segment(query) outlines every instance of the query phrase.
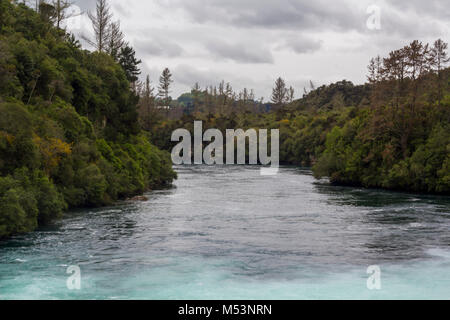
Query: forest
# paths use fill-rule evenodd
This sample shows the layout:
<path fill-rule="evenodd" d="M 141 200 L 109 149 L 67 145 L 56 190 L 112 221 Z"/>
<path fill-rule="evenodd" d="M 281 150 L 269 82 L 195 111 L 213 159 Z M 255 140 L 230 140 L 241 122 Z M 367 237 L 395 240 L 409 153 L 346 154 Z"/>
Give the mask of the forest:
<path fill-rule="evenodd" d="M 285 164 L 312 168 L 315 176 L 320 179 L 326 177 L 334 184 L 427 193 L 450 194 L 450 69 L 446 67 L 449 61 L 446 43 L 439 39 L 432 44 L 425 44 L 419 41 L 414 41 L 384 58 L 378 56 L 370 60 L 366 85 L 357 85 L 345 80 L 316 88 L 312 81 L 309 90 L 305 89 L 303 97 L 297 100 L 293 99 L 293 88 L 287 86 L 282 78 L 276 79 L 270 104 L 256 99 L 253 90 L 245 89 L 238 93 L 234 92 L 231 85 L 223 81 L 217 86 L 210 86 L 203 89 L 196 83 L 190 93 L 183 94 L 178 100 L 172 101 L 170 110 L 158 108 L 160 97 L 147 94 L 153 91 L 148 82 L 142 84 L 143 92 L 139 107 L 141 125 L 151 132 L 152 141 L 162 149 L 171 150 L 170 133 L 177 128 L 186 128 L 192 132 L 194 120 L 203 120 L 205 129 L 218 128 L 223 132 L 228 128 L 280 129 L 280 161 Z"/>
<path fill-rule="evenodd" d="M 135 196 L 149 189 L 170 184 L 177 175 L 172 169 L 169 153 L 159 149 L 150 143 L 148 132 L 142 131 L 138 123 L 137 105 L 139 98 L 132 86 L 138 71 L 133 49 L 124 43 L 118 46 L 110 41 L 107 45 L 100 39 L 94 41 L 102 47 L 92 52 L 82 49 L 80 44 L 74 37 L 59 26 L 64 11 L 42 2 L 36 11 L 24 4 L 7 0 L 0 0 L 0 238 L 33 230 L 61 216 L 65 210 L 77 207 L 94 207 L 112 204 L 116 200 Z"/>

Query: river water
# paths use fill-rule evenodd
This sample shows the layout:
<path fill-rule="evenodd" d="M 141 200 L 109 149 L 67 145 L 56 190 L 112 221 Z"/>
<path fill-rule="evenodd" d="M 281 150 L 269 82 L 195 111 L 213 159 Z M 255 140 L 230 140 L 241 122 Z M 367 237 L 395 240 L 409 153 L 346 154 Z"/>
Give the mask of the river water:
<path fill-rule="evenodd" d="M 66 213 L 65 218 L 46 228 L 0 243 L 0 299 L 407 299 L 450 299 L 450 198 L 333 186 L 324 181 L 315 181 L 310 171 L 284 166 L 275 177 L 260 176 L 258 167 L 227 166 L 219 167 L 176 167 L 179 176 L 174 188 L 148 193 L 148 202 L 123 202 L 113 207 L 91 210 L 87 209 Z M 69 290 L 66 283 L 68 266 L 80 267 L 81 290 Z M 381 290 L 368 290 L 368 266 L 379 266 Z"/>

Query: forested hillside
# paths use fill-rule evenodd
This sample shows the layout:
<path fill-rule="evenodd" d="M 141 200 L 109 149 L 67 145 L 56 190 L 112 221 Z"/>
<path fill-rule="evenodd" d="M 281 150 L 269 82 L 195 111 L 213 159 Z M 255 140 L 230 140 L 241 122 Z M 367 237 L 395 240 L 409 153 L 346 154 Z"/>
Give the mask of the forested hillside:
<path fill-rule="evenodd" d="M 372 87 L 370 98 L 370 107 L 360 109 L 350 121 L 334 127 L 327 135 L 325 150 L 313 169 L 317 177 L 327 176 L 335 183 L 425 192 L 450 194 L 450 70 L 443 67 L 448 63 L 447 44 L 438 39 L 433 45 L 425 44 L 415 41 L 401 49 L 393 51 L 384 59 L 378 57 L 371 60 L 368 79 Z"/>
<path fill-rule="evenodd" d="M 139 98 L 131 88 L 128 75 L 122 66 L 108 53 L 83 51 L 78 41 L 48 20 L 43 9 L 40 15 L 24 5 L 7 0 L 0 0 L 0 220 L 0 238 L 31 230 L 58 217 L 68 208 L 84 206 L 100 206 L 110 204 L 115 200 L 139 194 L 148 189 L 170 183 L 177 175 L 172 171 L 169 153 L 160 150 L 149 142 L 148 135 L 139 128 L 136 106 Z"/>
<path fill-rule="evenodd" d="M 195 97 L 179 119 L 171 120 L 160 114 L 160 121 L 152 124 L 150 129 L 155 142 L 159 147 L 171 150 L 170 135 L 175 128 L 183 127 L 193 131 L 193 120 L 204 120 L 204 129 L 217 128 L 224 131 L 228 128 L 249 128 L 280 129 L 280 153 L 281 163 L 312 167 L 317 178 L 329 177 L 332 183 L 420 192 L 450 194 L 450 69 L 444 67 L 448 64 L 447 44 L 440 40 L 431 45 L 415 41 L 401 49 L 391 52 L 388 57 L 371 59 L 367 84 L 354 86 L 351 82 L 343 81 L 311 90 L 300 99 L 291 102 L 289 91 L 283 81 L 277 80 L 268 113 L 262 104 L 250 99 L 244 100 L 235 95 L 228 95 L 226 91 L 194 88 L 190 94 L 181 97 Z"/>

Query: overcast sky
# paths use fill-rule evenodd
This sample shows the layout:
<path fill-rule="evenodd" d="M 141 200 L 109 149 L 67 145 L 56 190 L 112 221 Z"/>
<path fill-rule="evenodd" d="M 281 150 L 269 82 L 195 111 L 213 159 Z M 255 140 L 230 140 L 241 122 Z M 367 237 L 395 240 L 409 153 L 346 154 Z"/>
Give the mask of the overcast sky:
<path fill-rule="evenodd" d="M 450 6 L 447 0 L 278 0 L 109 0 L 115 20 L 120 20 L 123 32 L 143 63 L 141 67 L 144 76 L 150 74 L 153 84 L 157 84 L 162 68 L 169 67 L 173 74 L 174 82 L 172 95 L 175 99 L 183 92 L 189 91 L 196 81 L 202 86 L 218 84 L 222 79 L 232 83 L 234 89 L 253 88 L 257 96 L 269 100 L 274 80 L 280 76 L 296 89 L 296 97 L 303 95 L 303 87 L 308 87 L 311 79 L 317 86 L 345 79 L 358 84 L 365 82 L 367 65 L 370 58 L 378 54 L 385 55 L 391 50 L 399 48 L 415 39 L 430 43 L 440 37 L 447 43 L 450 39 Z M 92 34 L 89 20 L 83 15 L 81 29 L 72 27 L 74 34 Z M 95 0 L 74 0 L 83 11 L 95 10 Z M 376 28 L 376 7 L 380 9 L 380 29 Z"/>

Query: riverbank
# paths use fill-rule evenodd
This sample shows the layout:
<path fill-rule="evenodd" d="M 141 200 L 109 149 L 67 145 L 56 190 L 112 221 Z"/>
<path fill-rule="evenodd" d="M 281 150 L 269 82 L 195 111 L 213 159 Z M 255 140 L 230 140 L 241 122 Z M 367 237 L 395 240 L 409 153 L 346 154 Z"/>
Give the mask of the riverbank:
<path fill-rule="evenodd" d="M 140 95 L 136 90 L 136 68 L 130 75 L 129 66 L 121 65 L 119 59 L 101 50 L 94 52 L 83 50 L 79 42 L 65 30 L 54 26 L 52 19 L 22 4 L 6 0 L 0 0 L 0 221 L 0 238 L 32 231 L 61 217 L 67 209 L 82 207 L 99 207 L 140 194 L 149 189 L 172 182 L 176 177 L 169 154 L 153 145 L 147 132 L 141 130 L 138 120 L 137 105 Z M 126 50 L 128 61 L 134 61 L 134 51 Z"/>

